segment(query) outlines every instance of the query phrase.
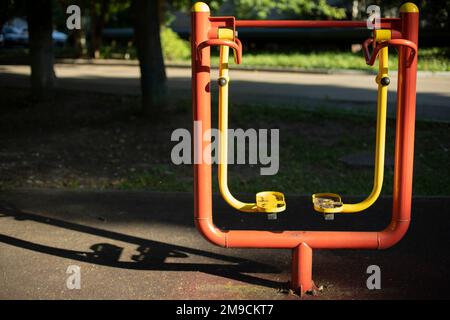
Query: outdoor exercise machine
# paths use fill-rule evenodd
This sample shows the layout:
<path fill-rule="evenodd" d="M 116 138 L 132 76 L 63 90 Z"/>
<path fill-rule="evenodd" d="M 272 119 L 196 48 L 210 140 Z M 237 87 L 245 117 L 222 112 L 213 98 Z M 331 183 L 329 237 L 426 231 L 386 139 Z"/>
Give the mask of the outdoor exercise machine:
<path fill-rule="evenodd" d="M 283 193 L 272 191 L 259 192 L 254 203 L 245 203 L 238 200 L 229 191 L 227 177 L 228 90 L 230 79 L 228 70 L 229 48 L 233 50 L 235 64 L 240 64 L 242 60 L 242 45 L 237 36 L 236 28 L 367 28 L 367 21 L 315 21 L 293 20 L 237 20 L 233 17 L 211 17 L 209 8 L 205 3 L 197 2 L 192 9 L 192 75 L 193 119 L 199 129 L 194 131 L 194 150 L 196 159 L 204 159 L 194 166 L 194 216 L 197 229 L 207 240 L 219 246 L 231 248 L 269 248 L 292 249 L 292 271 L 290 287 L 301 295 L 316 290 L 312 277 L 312 249 L 385 249 L 394 245 L 404 237 L 410 224 L 411 210 L 415 118 L 417 61 L 417 52 L 419 13 L 417 6 L 412 3 L 405 3 L 400 8 L 400 18 L 381 18 L 378 30 L 374 30 L 372 38 L 367 39 L 363 44 L 364 57 L 368 65 L 373 65 L 378 57 L 378 73 L 375 80 L 378 85 L 376 141 L 374 183 L 372 191 L 366 199 L 357 204 L 344 204 L 338 194 L 320 193 L 312 196 L 314 210 L 324 214 L 326 218 L 332 218 L 334 214 L 361 212 L 371 206 L 378 198 L 383 183 L 387 97 L 387 88 L 390 82 L 388 72 L 388 47 L 395 47 L 398 51 L 398 72 L 393 201 L 391 222 L 385 229 L 377 232 L 321 231 L 300 231 L 222 230 L 216 227 L 213 222 L 212 199 L 212 169 L 210 155 L 203 152 L 212 143 L 205 133 L 211 129 L 210 56 L 210 46 L 220 47 L 219 70 L 219 190 L 226 202 L 237 210 L 249 213 L 263 213 L 272 215 L 287 209 Z"/>

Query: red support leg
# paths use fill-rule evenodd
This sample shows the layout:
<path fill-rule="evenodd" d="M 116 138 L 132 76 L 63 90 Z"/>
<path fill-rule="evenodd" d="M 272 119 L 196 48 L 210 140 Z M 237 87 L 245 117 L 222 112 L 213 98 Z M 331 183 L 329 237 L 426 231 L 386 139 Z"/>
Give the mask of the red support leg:
<path fill-rule="evenodd" d="M 292 270 L 290 287 L 294 292 L 299 293 L 301 297 L 306 293 L 314 293 L 317 288 L 316 287 L 312 279 L 312 249 L 305 243 L 301 243 L 300 245 L 292 250 Z"/>

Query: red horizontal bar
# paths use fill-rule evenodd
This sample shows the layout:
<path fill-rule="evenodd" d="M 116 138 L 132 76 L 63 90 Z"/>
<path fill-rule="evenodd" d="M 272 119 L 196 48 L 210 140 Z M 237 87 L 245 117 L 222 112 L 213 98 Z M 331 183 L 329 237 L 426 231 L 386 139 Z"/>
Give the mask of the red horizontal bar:
<path fill-rule="evenodd" d="M 367 21 L 351 21 L 347 20 L 343 21 L 338 21 L 310 20 L 235 20 L 235 26 L 245 28 L 249 27 L 258 28 L 367 28 Z M 393 24 L 401 19 L 395 18 L 397 19 L 381 19 L 381 28 L 386 29 L 395 29 Z"/>

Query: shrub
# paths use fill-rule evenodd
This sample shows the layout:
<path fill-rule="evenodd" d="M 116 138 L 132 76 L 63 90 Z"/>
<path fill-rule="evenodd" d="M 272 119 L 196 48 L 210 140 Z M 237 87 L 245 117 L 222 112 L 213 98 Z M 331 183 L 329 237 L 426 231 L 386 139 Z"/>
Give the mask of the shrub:
<path fill-rule="evenodd" d="M 167 27 L 162 27 L 161 34 L 161 38 L 163 53 L 165 61 L 180 61 L 180 60 L 184 61 L 190 59 L 190 46 L 189 42 L 180 38 L 177 33 L 176 33 L 171 29 Z"/>

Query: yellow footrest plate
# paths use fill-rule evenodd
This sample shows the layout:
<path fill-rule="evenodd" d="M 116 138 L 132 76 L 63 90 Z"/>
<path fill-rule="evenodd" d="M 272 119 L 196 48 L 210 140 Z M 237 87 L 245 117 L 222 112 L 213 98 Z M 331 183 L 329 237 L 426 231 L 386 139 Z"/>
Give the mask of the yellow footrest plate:
<path fill-rule="evenodd" d="M 284 194 L 280 192 L 272 191 L 264 191 L 256 194 L 256 203 L 258 212 L 269 213 L 276 213 L 284 211 L 286 208 L 286 204 Z"/>
<path fill-rule="evenodd" d="M 343 204 L 341 198 L 338 194 L 328 193 L 318 193 L 312 195 L 312 200 L 314 207 L 315 210 L 319 212 L 326 213 L 337 213 L 342 211 L 343 209 Z"/>

